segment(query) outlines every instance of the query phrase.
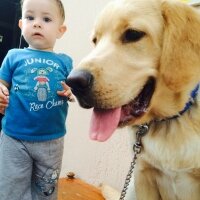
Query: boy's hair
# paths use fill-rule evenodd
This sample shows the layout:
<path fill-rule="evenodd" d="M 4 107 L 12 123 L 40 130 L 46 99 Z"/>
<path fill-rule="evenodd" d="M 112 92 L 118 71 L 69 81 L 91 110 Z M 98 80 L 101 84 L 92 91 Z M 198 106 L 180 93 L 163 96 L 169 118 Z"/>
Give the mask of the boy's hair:
<path fill-rule="evenodd" d="M 65 12 L 63 4 L 61 0 L 54 0 L 56 3 L 59 9 L 61 17 L 63 22 L 65 21 Z M 21 9 L 23 6 L 23 4 L 25 0 L 21 0 Z"/>

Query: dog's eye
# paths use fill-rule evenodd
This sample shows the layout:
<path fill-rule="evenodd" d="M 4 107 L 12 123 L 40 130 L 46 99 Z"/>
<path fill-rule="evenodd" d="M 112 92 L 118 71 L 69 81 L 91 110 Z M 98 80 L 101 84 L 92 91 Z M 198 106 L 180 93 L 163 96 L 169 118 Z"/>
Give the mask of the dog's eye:
<path fill-rule="evenodd" d="M 123 43 L 136 42 L 138 41 L 145 36 L 145 32 L 140 31 L 132 29 L 128 29 L 123 33 L 122 37 L 122 41 Z"/>
<path fill-rule="evenodd" d="M 97 38 L 95 36 L 92 40 L 92 41 L 95 45 L 97 42 Z"/>

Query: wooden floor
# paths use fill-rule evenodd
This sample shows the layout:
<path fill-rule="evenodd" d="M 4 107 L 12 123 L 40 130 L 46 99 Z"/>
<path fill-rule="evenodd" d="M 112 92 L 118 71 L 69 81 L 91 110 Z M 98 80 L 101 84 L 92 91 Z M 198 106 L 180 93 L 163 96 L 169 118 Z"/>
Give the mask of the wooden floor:
<path fill-rule="evenodd" d="M 101 194 L 100 190 L 97 188 L 93 186 L 88 184 L 81 180 L 77 178 L 73 178 L 63 178 L 59 179 L 58 186 L 58 200 L 105 200 Z"/>

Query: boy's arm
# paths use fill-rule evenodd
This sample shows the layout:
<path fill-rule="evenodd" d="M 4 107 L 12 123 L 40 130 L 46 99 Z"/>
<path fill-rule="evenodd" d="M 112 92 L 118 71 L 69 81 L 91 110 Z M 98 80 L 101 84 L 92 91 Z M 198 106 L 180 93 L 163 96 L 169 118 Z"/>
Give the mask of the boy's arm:
<path fill-rule="evenodd" d="M 4 114 L 5 109 L 8 105 L 9 101 L 9 92 L 8 87 L 9 89 L 9 84 L 3 80 L 0 79 L 0 113 Z"/>

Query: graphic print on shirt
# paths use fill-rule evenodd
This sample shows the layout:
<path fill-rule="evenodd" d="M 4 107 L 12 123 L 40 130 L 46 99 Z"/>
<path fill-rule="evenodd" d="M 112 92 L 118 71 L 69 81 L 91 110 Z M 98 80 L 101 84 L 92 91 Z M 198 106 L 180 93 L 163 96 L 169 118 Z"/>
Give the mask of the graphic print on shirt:
<path fill-rule="evenodd" d="M 13 81 L 13 85 L 12 90 L 23 102 L 24 100 L 23 104 L 28 111 L 32 112 L 36 112 L 44 110 L 50 110 L 57 107 L 61 107 L 65 106 L 66 102 L 65 98 L 58 95 L 57 92 L 63 90 L 61 83 L 61 81 L 65 81 L 66 77 L 68 73 L 66 66 L 57 59 L 41 58 L 30 58 L 22 61 L 23 65 L 21 63 L 20 67 L 15 70 L 15 73 L 18 74 L 18 79 Z"/>
<path fill-rule="evenodd" d="M 51 72 L 53 72 L 53 69 L 50 67 L 46 67 L 48 68 L 33 68 L 31 71 L 31 73 L 35 73 L 38 75 L 34 77 L 35 82 L 36 80 L 36 86 L 35 84 L 34 90 L 37 94 L 38 101 L 45 101 L 47 100 L 48 94 L 50 91 L 49 81 L 50 81 L 47 76 Z"/>

